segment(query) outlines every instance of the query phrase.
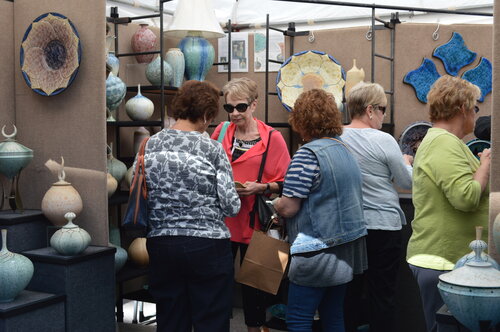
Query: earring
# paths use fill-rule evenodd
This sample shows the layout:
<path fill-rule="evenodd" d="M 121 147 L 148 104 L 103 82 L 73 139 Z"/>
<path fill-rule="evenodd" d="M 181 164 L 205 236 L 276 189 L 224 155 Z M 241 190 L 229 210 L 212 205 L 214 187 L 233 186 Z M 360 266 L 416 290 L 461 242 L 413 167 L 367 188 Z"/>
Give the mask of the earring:
<path fill-rule="evenodd" d="M 369 117 L 371 119 L 374 117 L 370 114 Z"/>

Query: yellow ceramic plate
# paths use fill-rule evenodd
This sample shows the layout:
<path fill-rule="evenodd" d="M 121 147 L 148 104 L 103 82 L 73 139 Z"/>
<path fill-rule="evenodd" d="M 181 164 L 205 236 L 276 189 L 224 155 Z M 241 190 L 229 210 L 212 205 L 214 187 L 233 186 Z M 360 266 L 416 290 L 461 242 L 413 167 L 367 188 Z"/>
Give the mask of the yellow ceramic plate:
<path fill-rule="evenodd" d="M 343 98 L 343 90 L 345 83 L 345 73 L 343 69 L 333 57 L 323 52 L 311 50 L 298 53 L 290 57 L 281 67 L 278 72 L 277 79 L 277 93 L 282 103 L 288 111 L 292 111 L 295 101 L 302 92 L 315 88 L 320 88 L 332 94 L 335 98 L 337 105 L 340 109 Z"/>

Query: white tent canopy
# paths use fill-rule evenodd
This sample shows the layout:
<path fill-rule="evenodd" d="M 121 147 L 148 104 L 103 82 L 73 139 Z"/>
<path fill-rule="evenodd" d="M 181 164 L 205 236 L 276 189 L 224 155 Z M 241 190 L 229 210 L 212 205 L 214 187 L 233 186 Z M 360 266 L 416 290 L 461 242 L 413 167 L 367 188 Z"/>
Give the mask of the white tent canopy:
<path fill-rule="evenodd" d="M 316 26 L 312 29 L 367 25 L 371 24 L 372 9 L 359 7 L 297 2 L 268 0 L 211 0 L 217 18 L 223 26 L 230 18 L 232 23 L 246 27 L 260 29 L 266 24 L 266 14 L 269 14 L 271 24 L 276 26 L 285 25 L 289 22 L 296 22 L 297 26 L 303 25 Z M 400 0 L 386 1 L 374 1 L 353 0 L 341 2 L 354 4 L 412 8 L 422 8 L 449 11 L 447 10 L 487 13 L 493 13 L 493 0 L 431 0 L 409 1 Z M 398 12 L 402 22 L 421 23 L 434 23 L 447 24 L 458 23 L 481 24 L 493 24 L 493 18 L 486 16 L 445 14 L 416 11 L 389 9 L 376 9 L 376 15 L 385 20 L 389 19 L 391 13 Z M 136 16 L 149 15 L 158 12 L 159 5 L 158 0 L 107 0 L 107 14 L 109 15 L 111 7 L 118 7 L 119 16 Z M 192 0 L 175 0 L 164 3 L 164 23 L 167 28 L 179 1 L 194 1 Z M 159 19 L 151 19 L 148 23 L 159 27 Z"/>

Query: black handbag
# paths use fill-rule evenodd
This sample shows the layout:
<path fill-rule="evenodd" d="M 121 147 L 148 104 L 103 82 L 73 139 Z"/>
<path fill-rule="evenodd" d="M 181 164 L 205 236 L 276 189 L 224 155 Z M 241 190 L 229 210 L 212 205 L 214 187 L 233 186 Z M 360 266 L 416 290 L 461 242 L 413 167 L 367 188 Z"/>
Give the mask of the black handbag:
<path fill-rule="evenodd" d="M 146 230 L 148 224 L 147 191 L 144 158 L 146 144 L 149 138 L 145 138 L 140 145 L 135 168 L 134 177 L 130 187 L 128 203 L 122 225 L 124 229 L 142 230 Z"/>
<path fill-rule="evenodd" d="M 269 229 L 269 227 L 272 222 L 272 218 L 274 214 L 273 208 L 269 206 L 266 202 L 269 198 L 267 196 L 260 194 L 255 194 L 255 202 L 252 210 L 250 213 L 250 227 L 254 229 L 255 223 L 255 216 L 258 215 L 260 223 L 261 229 Z M 260 183 L 262 179 L 263 171 L 264 169 L 271 140 L 271 135 L 275 130 L 271 130 L 269 133 L 268 143 L 265 151 L 263 154 L 258 175 L 257 182 Z"/>

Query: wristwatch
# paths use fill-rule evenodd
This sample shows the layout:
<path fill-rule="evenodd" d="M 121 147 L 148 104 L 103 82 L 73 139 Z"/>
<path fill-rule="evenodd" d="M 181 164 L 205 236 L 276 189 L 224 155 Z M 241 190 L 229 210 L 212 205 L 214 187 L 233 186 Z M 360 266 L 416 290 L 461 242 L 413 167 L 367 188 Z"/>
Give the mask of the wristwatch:
<path fill-rule="evenodd" d="M 266 188 L 263 193 L 264 194 L 271 194 L 270 183 L 266 183 Z"/>

